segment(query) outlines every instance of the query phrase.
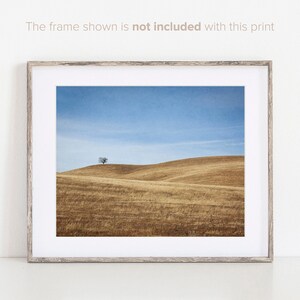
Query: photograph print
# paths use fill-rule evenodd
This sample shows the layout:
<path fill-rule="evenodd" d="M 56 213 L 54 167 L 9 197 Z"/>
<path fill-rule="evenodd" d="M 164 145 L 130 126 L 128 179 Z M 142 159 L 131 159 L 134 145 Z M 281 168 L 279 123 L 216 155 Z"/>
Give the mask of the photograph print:
<path fill-rule="evenodd" d="M 56 237 L 243 237 L 245 233 L 244 170 L 244 86 L 56 86 Z"/>

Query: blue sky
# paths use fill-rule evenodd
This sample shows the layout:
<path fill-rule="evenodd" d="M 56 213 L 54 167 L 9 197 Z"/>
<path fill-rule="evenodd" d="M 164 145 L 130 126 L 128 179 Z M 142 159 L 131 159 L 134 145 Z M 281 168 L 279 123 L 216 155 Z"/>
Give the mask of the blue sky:
<path fill-rule="evenodd" d="M 58 172 L 95 164 L 100 156 L 108 157 L 108 163 L 133 164 L 149 164 L 194 157 L 221 155 L 244 155 L 244 87 L 93 87 L 67 87 L 59 86 L 57 90 L 57 168 Z"/>

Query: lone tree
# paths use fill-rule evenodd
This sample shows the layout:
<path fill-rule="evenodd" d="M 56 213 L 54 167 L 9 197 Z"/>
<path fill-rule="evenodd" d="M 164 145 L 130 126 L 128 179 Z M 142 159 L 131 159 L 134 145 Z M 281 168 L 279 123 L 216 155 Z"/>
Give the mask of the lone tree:
<path fill-rule="evenodd" d="M 109 158 L 103 157 L 99 157 L 98 162 L 103 164 L 107 163 L 108 159 Z"/>

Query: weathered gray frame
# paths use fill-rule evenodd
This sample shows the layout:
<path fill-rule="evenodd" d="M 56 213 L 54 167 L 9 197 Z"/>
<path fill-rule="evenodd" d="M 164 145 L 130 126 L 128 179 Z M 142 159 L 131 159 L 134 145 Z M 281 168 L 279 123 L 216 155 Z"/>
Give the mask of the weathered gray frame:
<path fill-rule="evenodd" d="M 27 63 L 27 95 L 28 99 L 27 106 L 27 165 L 28 169 L 27 174 L 27 196 L 28 200 L 27 207 L 27 241 L 28 245 L 27 262 L 120 262 L 145 262 L 149 263 L 156 262 L 182 262 L 186 263 L 195 262 L 202 262 L 206 263 L 211 262 L 233 262 L 237 263 L 244 262 L 273 262 L 273 183 L 272 142 L 272 85 L 272 61 L 264 61 L 107 61 L 95 62 L 91 61 L 87 62 L 51 61 L 32 61 Z M 188 66 L 192 67 L 203 66 L 268 66 L 268 184 L 269 188 L 268 195 L 268 256 L 264 257 L 79 257 L 33 257 L 32 254 L 32 68 L 39 66 L 130 66 Z"/>

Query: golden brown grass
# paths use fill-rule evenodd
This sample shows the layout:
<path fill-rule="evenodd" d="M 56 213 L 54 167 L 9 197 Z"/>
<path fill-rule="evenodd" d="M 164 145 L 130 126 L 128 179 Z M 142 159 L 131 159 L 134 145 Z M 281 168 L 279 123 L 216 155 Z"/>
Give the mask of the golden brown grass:
<path fill-rule="evenodd" d="M 57 236 L 244 236 L 244 157 L 239 156 L 225 157 L 218 157 L 195 158 L 175 161 L 152 165 L 96 165 L 57 174 Z"/>

